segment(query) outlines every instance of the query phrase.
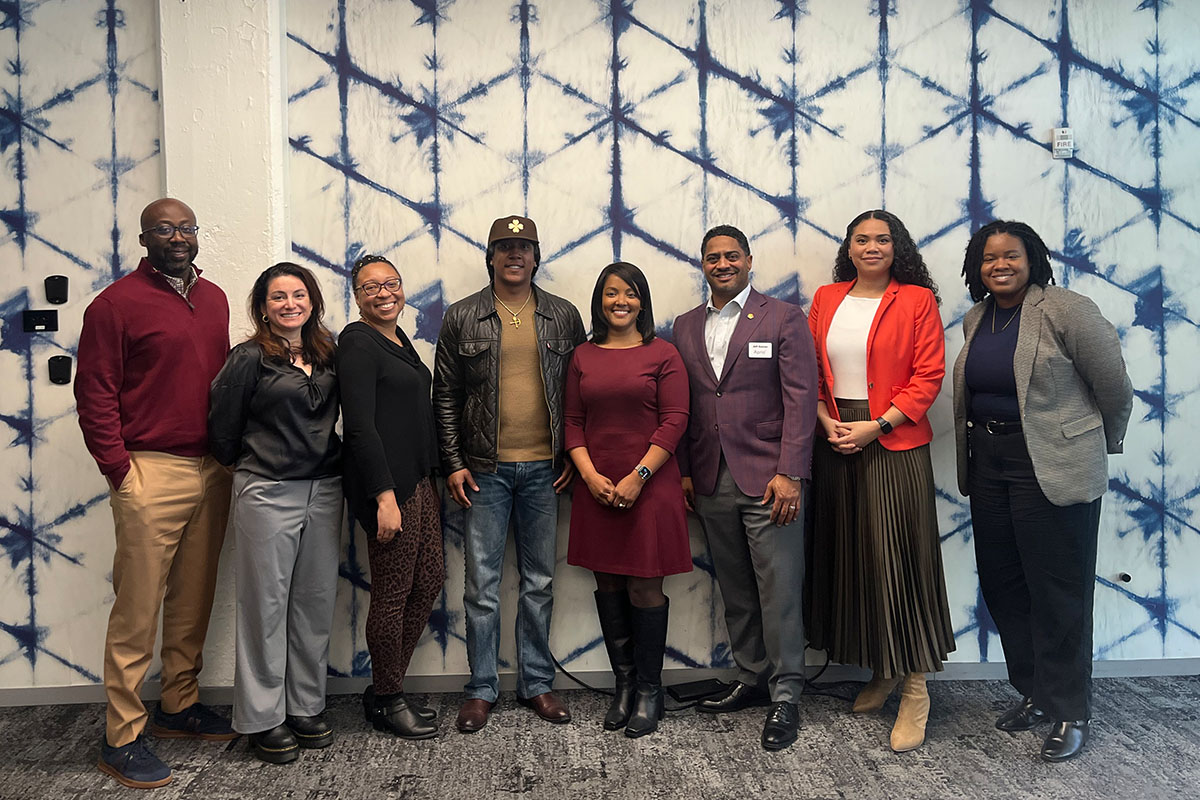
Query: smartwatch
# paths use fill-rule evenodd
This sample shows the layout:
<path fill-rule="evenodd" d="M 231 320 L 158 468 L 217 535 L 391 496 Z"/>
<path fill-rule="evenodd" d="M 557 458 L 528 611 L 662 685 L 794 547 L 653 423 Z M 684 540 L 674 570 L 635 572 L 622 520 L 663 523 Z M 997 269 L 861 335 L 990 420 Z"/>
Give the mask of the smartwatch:
<path fill-rule="evenodd" d="M 648 481 L 653 473 L 648 467 L 640 463 L 635 469 L 636 473 L 643 482 Z"/>
<path fill-rule="evenodd" d="M 880 416 L 875 420 L 879 425 L 883 434 L 890 434 L 893 429 L 893 425 L 882 416 Z"/>

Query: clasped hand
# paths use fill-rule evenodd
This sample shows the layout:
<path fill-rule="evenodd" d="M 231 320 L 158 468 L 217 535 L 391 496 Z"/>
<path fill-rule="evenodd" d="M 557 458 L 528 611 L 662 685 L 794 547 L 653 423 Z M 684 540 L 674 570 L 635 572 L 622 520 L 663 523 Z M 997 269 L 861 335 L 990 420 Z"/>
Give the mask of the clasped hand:
<path fill-rule="evenodd" d="M 878 423 L 872 420 L 847 422 L 830 419 L 822 421 L 827 438 L 831 446 L 836 452 L 847 455 L 859 452 L 881 435 L 882 431 Z"/>
<path fill-rule="evenodd" d="M 633 472 L 623 478 L 615 486 L 610 479 L 600 473 L 595 473 L 584 481 L 589 491 L 598 504 L 625 510 L 631 508 L 636 501 L 642 489 L 643 481 Z"/>

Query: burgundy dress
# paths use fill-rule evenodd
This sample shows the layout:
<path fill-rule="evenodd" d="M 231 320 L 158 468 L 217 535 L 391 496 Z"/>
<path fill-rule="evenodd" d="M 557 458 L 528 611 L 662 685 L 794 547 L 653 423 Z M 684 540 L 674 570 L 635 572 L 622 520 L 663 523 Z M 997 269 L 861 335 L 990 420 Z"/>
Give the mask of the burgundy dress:
<path fill-rule="evenodd" d="M 652 443 L 673 454 L 645 484 L 632 509 L 618 509 L 596 503 L 582 478 L 575 480 L 567 563 L 600 572 L 639 577 L 653 577 L 689 572 L 692 566 L 680 474 L 674 451 L 688 423 L 689 388 L 686 370 L 675 346 L 657 337 L 643 346 L 627 349 L 605 349 L 589 342 L 576 347 L 567 376 L 565 407 L 565 449 L 585 446 L 597 471 L 616 483 L 633 471 Z"/>

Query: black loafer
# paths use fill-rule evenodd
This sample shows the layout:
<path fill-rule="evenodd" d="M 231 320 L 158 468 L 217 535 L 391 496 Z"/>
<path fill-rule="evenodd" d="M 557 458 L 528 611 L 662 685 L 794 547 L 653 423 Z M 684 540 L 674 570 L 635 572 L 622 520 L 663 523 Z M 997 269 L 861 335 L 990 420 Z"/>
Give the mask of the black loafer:
<path fill-rule="evenodd" d="M 287 726 L 282 724 L 266 731 L 250 734 L 248 738 L 250 746 L 256 757 L 265 762 L 275 764 L 282 764 L 294 761 L 299 757 L 299 744 Z"/>
<path fill-rule="evenodd" d="M 1079 721 L 1062 721 L 1054 722 L 1044 742 L 1041 752 L 1042 759 L 1049 762 L 1059 762 L 1071 759 L 1079 755 L 1088 739 L 1089 733 L 1089 724 L 1087 720 Z"/>
<path fill-rule="evenodd" d="M 1005 731 L 1013 732 L 1030 730 L 1040 724 L 1050 720 L 1044 712 L 1035 706 L 1031 697 L 1026 697 L 1004 712 L 995 722 L 995 728 Z"/>
<path fill-rule="evenodd" d="M 334 733 L 332 729 L 320 715 L 310 716 L 296 716 L 288 715 L 285 719 L 285 724 L 292 733 L 300 747 L 308 749 L 317 749 L 329 746 L 334 741 Z"/>
<path fill-rule="evenodd" d="M 762 745 L 765 749 L 773 751 L 783 749 L 794 743 L 798 735 L 799 718 L 797 704 L 785 701 L 781 701 L 774 704 L 765 722 L 762 735 Z"/>
<path fill-rule="evenodd" d="M 720 713 L 735 712 L 749 707 L 769 705 L 769 695 L 761 689 L 735 680 L 725 692 L 714 697 L 701 700 L 697 705 L 697 711 L 707 713 Z"/>

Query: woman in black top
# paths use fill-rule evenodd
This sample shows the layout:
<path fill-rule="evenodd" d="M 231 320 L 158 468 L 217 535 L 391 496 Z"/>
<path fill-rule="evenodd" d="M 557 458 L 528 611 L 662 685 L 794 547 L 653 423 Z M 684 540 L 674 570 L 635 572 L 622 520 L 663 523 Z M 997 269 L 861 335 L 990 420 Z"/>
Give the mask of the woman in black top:
<path fill-rule="evenodd" d="M 413 652 L 425 628 L 444 579 L 439 499 L 430 478 L 438 462 L 431 396 L 431 374 L 396 321 L 406 303 L 400 275 L 392 264 L 380 256 L 363 256 L 354 266 L 350 277 L 361 317 L 341 332 L 337 357 L 347 451 L 345 481 L 347 498 L 356 521 L 366 530 L 372 585 L 366 632 L 374 683 L 363 696 L 365 717 L 377 730 L 387 730 L 403 738 L 430 738 L 437 734 L 434 712 L 403 696 L 402 683 Z"/>
<path fill-rule="evenodd" d="M 295 760 L 299 747 L 323 747 L 333 742 L 333 732 L 321 716 L 324 709 L 329 640 L 336 594 L 342 503 L 340 442 L 334 430 L 339 412 L 333 337 L 321 322 L 324 301 L 311 271 L 286 261 L 264 271 L 254 283 L 249 302 L 254 335 L 234 348 L 211 387 L 208 426 L 212 454 L 222 464 L 235 467 L 232 520 L 236 543 L 237 631 L 233 727 L 246 734 L 257 757 L 272 764 Z"/>

